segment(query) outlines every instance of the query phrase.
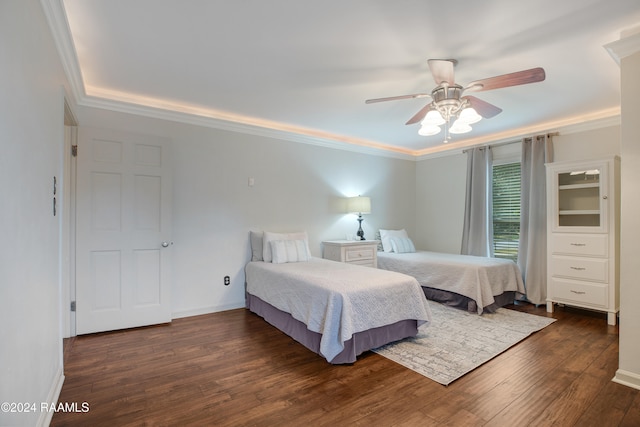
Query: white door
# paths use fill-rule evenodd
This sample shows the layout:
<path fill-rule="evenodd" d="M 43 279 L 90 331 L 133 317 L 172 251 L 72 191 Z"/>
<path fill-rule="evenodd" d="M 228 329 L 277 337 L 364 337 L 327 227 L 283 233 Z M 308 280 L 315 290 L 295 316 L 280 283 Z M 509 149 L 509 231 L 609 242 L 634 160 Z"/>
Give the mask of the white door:
<path fill-rule="evenodd" d="M 78 137 L 77 177 L 76 280 L 76 325 L 78 334 L 84 334 L 167 322 L 171 321 L 170 286 L 171 224 L 171 174 L 170 141 L 159 137 L 80 127 Z"/>

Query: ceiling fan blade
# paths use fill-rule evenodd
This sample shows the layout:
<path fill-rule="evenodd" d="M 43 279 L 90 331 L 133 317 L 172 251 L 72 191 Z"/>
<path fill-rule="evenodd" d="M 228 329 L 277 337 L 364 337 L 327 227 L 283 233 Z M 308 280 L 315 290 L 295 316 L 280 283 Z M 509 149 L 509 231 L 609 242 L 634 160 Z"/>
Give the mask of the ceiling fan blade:
<path fill-rule="evenodd" d="M 429 103 L 415 114 L 408 122 L 407 120 L 406 125 L 408 125 L 413 124 L 421 121 L 426 115 L 431 108 L 431 103 Z"/>
<path fill-rule="evenodd" d="M 436 84 L 440 86 L 443 82 L 447 82 L 450 86 L 455 84 L 454 73 L 454 67 L 457 63 L 457 61 L 453 59 L 440 60 L 438 59 L 429 59 L 428 64 Z"/>
<path fill-rule="evenodd" d="M 461 99 L 466 99 L 479 115 L 486 119 L 491 118 L 502 112 L 502 109 L 491 104 L 487 102 L 472 96 L 466 96 Z"/>
<path fill-rule="evenodd" d="M 543 68 L 538 67 L 530 69 L 479 80 L 471 82 L 465 89 L 467 91 L 484 91 L 513 86 L 521 85 L 543 81 L 546 76 Z"/>
<path fill-rule="evenodd" d="M 421 98 L 428 97 L 431 95 L 429 94 L 423 93 L 419 93 L 417 94 L 405 95 L 389 97 L 381 98 L 369 99 L 364 102 L 367 104 L 396 100 L 407 99 L 416 99 Z"/>

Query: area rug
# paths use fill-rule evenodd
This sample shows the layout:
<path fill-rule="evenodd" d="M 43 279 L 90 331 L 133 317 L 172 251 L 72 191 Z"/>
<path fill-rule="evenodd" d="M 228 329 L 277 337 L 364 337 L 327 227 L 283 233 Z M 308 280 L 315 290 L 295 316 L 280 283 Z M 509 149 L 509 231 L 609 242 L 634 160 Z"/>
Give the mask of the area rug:
<path fill-rule="evenodd" d="M 457 379 L 498 355 L 527 337 L 553 323 L 556 319 L 538 316 L 503 308 L 498 309 L 496 313 L 484 313 L 480 315 L 449 307 L 429 301 L 432 312 L 432 320 L 430 324 L 421 326 L 417 336 L 383 346 L 373 350 L 375 352 L 444 385 L 448 385 Z"/>

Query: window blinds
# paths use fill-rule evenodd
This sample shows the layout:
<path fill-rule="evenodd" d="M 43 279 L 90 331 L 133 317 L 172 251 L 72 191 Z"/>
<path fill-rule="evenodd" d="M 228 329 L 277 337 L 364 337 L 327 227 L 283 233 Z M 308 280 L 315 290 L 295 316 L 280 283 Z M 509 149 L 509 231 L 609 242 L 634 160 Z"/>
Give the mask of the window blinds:
<path fill-rule="evenodd" d="M 493 234 L 494 256 L 498 258 L 506 258 L 517 262 L 518 247 L 520 227 L 520 205 L 521 183 L 521 163 L 508 163 L 493 166 L 493 185 L 492 189 L 493 193 Z"/>

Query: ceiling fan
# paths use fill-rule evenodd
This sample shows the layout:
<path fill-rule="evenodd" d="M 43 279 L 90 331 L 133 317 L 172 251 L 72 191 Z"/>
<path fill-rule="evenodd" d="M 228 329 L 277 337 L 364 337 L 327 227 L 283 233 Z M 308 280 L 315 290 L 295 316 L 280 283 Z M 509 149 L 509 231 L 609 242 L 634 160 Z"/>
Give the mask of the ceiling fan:
<path fill-rule="evenodd" d="M 421 122 L 422 125 L 418 133 L 425 136 L 434 135 L 441 131 L 440 125 L 445 125 L 445 143 L 451 138 L 450 134 L 466 133 L 472 130 L 470 125 L 479 121 L 483 118 L 491 118 L 503 111 L 499 108 L 473 96 L 462 96 L 464 92 L 470 91 L 477 92 L 544 81 L 546 72 L 540 67 L 474 81 L 463 87 L 454 81 L 454 68 L 457 63 L 456 59 L 429 59 L 428 64 L 437 86 L 429 93 L 421 93 L 365 100 L 367 104 L 394 100 L 424 98 L 430 97 L 433 101 L 425 106 L 407 121 L 407 125 Z"/>

